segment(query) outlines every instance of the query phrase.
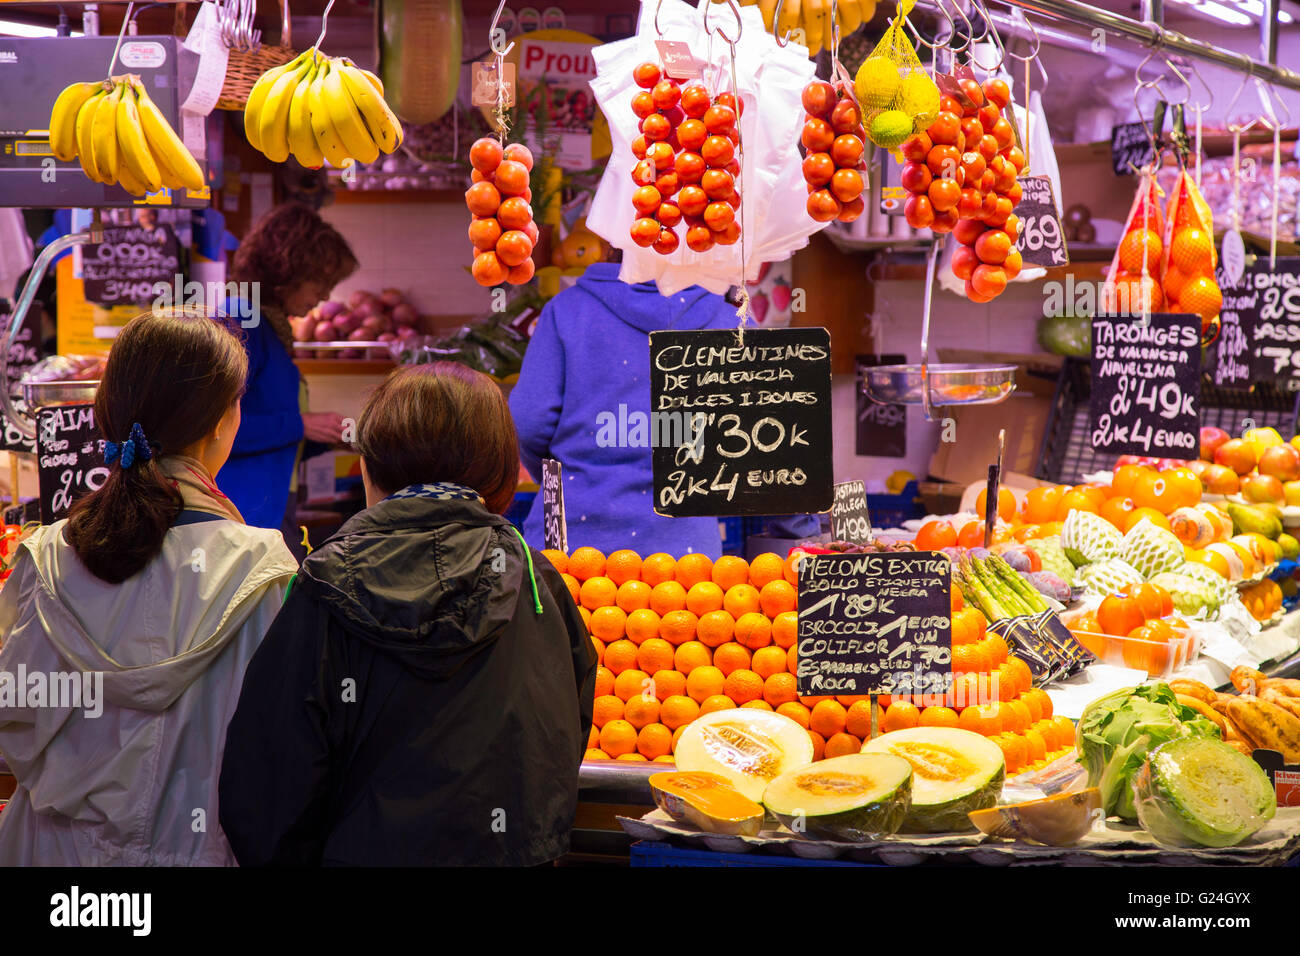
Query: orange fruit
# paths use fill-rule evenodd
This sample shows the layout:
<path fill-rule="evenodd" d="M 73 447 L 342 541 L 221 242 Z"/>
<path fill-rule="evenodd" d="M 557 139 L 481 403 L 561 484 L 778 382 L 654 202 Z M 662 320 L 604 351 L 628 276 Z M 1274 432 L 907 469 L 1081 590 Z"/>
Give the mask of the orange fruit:
<path fill-rule="evenodd" d="M 720 669 L 712 665 L 706 665 L 693 668 L 687 676 L 687 694 L 693 699 L 701 703 L 709 697 L 723 692 L 726 677 Z"/>
<path fill-rule="evenodd" d="M 675 758 L 670 754 L 668 755 L 663 755 L 653 758 L 651 762 L 661 762 L 675 765 Z"/>
<path fill-rule="evenodd" d="M 667 581 L 673 581 L 677 562 L 672 556 L 666 553 L 660 552 L 648 556 L 642 562 L 640 572 L 641 580 L 652 587 Z"/>
<path fill-rule="evenodd" d="M 589 750 L 598 748 L 599 740 L 599 729 L 593 725 L 589 730 L 587 749 Z"/>
<path fill-rule="evenodd" d="M 782 648 L 792 648 L 797 638 L 797 611 L 780 612 L 771 622 L 771 635 L 773 643 Z"/>
<path fill-rule="evenodd" d="M 1165 514 L 1153 507 L 1139 506 L 1129 513 L 1123 530 L 1127 533 L 1143 519 L 1147 519 L 1157 526 L 1167 531 L 1171 530 L 1170 524 Z"/>
<path fill-rule="evenodd" d="M 686 599 L 686 608 L 695 614 L 701 617 L 710 612 L 721 610 L 723 606 L 724 591 L 711 581 L 702 581 L 689 588 Z"/>
<path fill-rule="evenodd" d="M 1204 320 L 1211 320 L 1220 313 L 1223 303 L 1222 293 L 1215 280 L 1207 276 L 1199 276 L 1187 282 L 1183 288 L 1179 303 L 1181 310 L 1199 315 Z"/>
<path fill-rule="evenodd" d="M 728 676 L 734 671 L 749 668 L 751 664 L 751 656 L 749 650 L 735 642 L 727 642 L 715 648 L 713 655 L 713 663 L 723 674 Z"/>
<path fill-rule="evenodd" d="M 583 606 L 593 611 L 601 607 L 614 606 L 617 594 L 617 586 L 610 578 L 603 576 L 594 576 L 583 581 L 580 590 L 580 601 Z"/>
<path fill-rule="evenodd" d="M 733 709 L 736 707 L 736 703 L 729 697 L 723 694 L 714 694 L 706 698 L 700 705 L 700 715 L 702 716 L 715 711 Z"/>
<path fill-rule="evenodd" d="M 794 675 L 781 671 L 770 675 L 764 679 L 763 690 L 763 697 L 765 701 L 777 708 L 793 703 L 802 708 L 803 704 L 798 704 L 796 685 Z M 807 713 L 806 708 L 802 712 Z"/>
<path fill-rule="evenodd" d="M 809 736 L 813 744 L 814 757 L 814 761 L 820 761 L 826 756 L 825 752 L 826 742 L 825 738 L 821 735 L 813 731 L 808 730 Z"/>
<path fill-rule="evenodd" d="M 622 755 L 631 753 L 635 750 L 638 734 L 637 729 L 626 720 L 616 719 L 607 723 L 602 727 L 600 738 L 601 749 L 607 754 L 616 758 Z"/>
<path fill-rule="evenodd" d="M 672 611 L 684 610 L 686 606 L 687 590 L 675 581 L 659 583 L 652 588 L 649 607 L 662 617 Z"/>
<path fill-rule="evenodd" d="M 956 711 L 948 707 L 940 706 L 929 706 L 922 711 L 919 717 L 919 726 L 934 727 L 959 727 L 959 717 Z"/>
<path fill-rule="evenodd" d="M 609 695 L 613 693 L 615 675 L 607 668 L 602 665 L 598 665 L 597 672 L 595 690 L 595 696 L 598 697 Z"/>
<path fill-rule="evenodd" d="M 787 557 L 784 563 L 782 575 L 785 581 L 793 586 L 797 586 L 798 582 L 798 564 L 807 556 L 805 552 L 797 552 Z"/>
<path fill-rule="evenodd" d="M 860 700 L 851 704 L 846 711 L 846 720 L 845 727 L 847 732 L 865 740 L 870 738 L 871 730 L 871 706 L 869 700 Z"/>
<path fill-rule="evenodd" d="M 1212 235 L 1198 228 L 1184 228 L 1176 230 L 1170 248 L 1170 262 L 1187 276 L 1195 276 L 1211 272 L 1214 264 L 1214 251 Z"/>
<path fill-rule="evenodd" d="M 658 722 L 660 711 L 660 703 L 654 696 L 648 697 L 642 694 L 636 694 L 626 702 L 623 719 L 630 723 L 639 730 L 650 724 Z"/>
<path fill-rule="evenodd" d="M 1060 498 L 1064 496 L 1066 490 L 1064 486 L 1047 486 L 1030 489 L 1026 494 L 1022 511 L 1022 517 L 1027 523 L 1038 524 L 1055 521 L 1055 515 Z"/>
<path fill-rule="evenodd" d="M 1030 763 L 1044 759 L 1047 751 L 1046 741 L 1041 733 L 1031 727 L 1023 736 L 1026 741 L 1028 752 L 1028 760 Z"/>
<path fill-rule="evenodd" d="M 1149 275 L 1144 279 L 1138 275 L 1120 275 L 1115 278 L 1113 290 L 1107 290 L 1103 296 L 1104 308 L 1108 311 L 1124 314 L 1135 315 L 1140 314 L 1144 308 L 1149 312 L 1158 312 L 1163 305 L 1164 297 L 1161 287 L 1154 277 Z"/>
<path fill-rule="evenodd" d="M 1041 688 L 1035 688 L 1022 695 L 1023 698 L 1034 698 L 1038 703 L 1038 707 L 1040 716 L 1036 719 L 1048 718 L 1053 716 L 1053 705 L 1050 696 Z M 1029 704 L 1032 712 L 1033 704 Z M 1030 703 L 1027 699 L 1025 703 Z"/>
<path fill-rule="evenodd" d="M 740 704 L 741 708 L 752 709 L 758 709 L 768 711 L 773 711 L 773 707 L 763 699 L 759 698 Z"/>
<path fill-rule="evenodd" d="M 951 620 L 951 641 L 954 648 L 959 646 L 976 643 L 984 638 L 987 628 L 987 620 L 982 612 L 971 606 L 953 614 Z"/>
<path fill-rule="evenodd" d="M 649 608 L 652 589 L 650 585 L 638 580 L 630 580 L 618 585 L 615 601 L 616 605 L 629 614 L 637 610 Z"/>
<path fill-rule="evenodd" d="M 1014 493 L 1008 488 L 1000 486 L 998 494 L 997 516 L 1008 523 L 1014 518 L 1017 508 L 1017 503 Z M 975 509 L 977 516 L 986 517 L 987 489 L 983 489 L 977 496 Z M 922 547 L 918 543 L 918 548 Z"/>
<path fill-rule="evenodd" d="M 1130 497 L 1138 479 L 1144 474 L 1153 470 L 1143 466 L 1130 464 L 1117 467 L 1113 472 L 1111 488 L 1113 496 Z"/>
<path fill-rule="evenodd" d="M 637 552 L 627 549 L 623 549 L 611 553 L 606 560 L 606 566 L 605 575 L 617 585 L 630 581 L 639 580 L 643 560 Z"/>
<path fill-rule="evenodd" d="M 760 591 L 760 599 L 764 615 L 773 618 L 784 612 L 795 611 L 797 607 L 797 593 L 794 586 L 785 580 L 768 582 Z"/>
<path fill-rule="evenodd" d="M 749 565 L 749 576 L 748 583 L 757 589 L 772 580 L 783 577 L 784 562 L 780 555 L 770 552 L 757 555 Z"/>
<path fill-rule="evenodd" d="M 793 719 L 803 727 L 808 728 L 810 724 L 811 714 L 809 708 L 798 700 L 782 702 L 776 705 L 776 712 Z"/>
<path fill-rule="evenodd" d="M 710 649 L 701 643 L 693 640 L 678 645 L 674 654 L 674 669 L 688 677 L 695 668 L 710 665 L 712 661 L 712 655 Z"/>
<path fill-rule="evenodd" d="M 1029 712 L 1030 718 L 1030 726 L 1039 720 L 1043 718 L 1041 700 L 1031 692 L 1027 692 L 1017 699 L 1019 702 L 1025 705 Z"/>
<path fill-rule="evenodd" d="M 660 638 L 653 637 L 642 642 L 638 648 L 637 657 L 637 667 L 649 675 L 661 670 L 671 670 L 673 666 L 675 650 L 672 645 Z"/>
<path fill-rule="evenodd" d="M 1189 277 L 1172 264 L 1165 273 L 1162 282 L 1162 289 L 1167 300 L 1176 301 L 1180 299 L 1182 290 L 1186 284 Z"/>
<path fill-rule="evenodd" d="M 664 700 L 660 709 L 660 721 L 671 730 L 684 726 L 694 720 L 699 714 L 699 706 L 697 702 L 689 697 L 681 695 L 673 695 Z"/>
<path fill-rule="evenodd" d="M 797 645 L 792 644 L 787 650 L 787 670 L 792 674 L 797 674 Z"/>
<path fill-rule="evenodd" d="M 615 606 L 604 606 L 593 610 L 589 627 L 592 635 L 606 642 L 616 641 L 624 637 L 627 615 L 619 608 Z"/>
<path fill-rule="evenodd" d="M 660 622 L 659 635 L 675 646 L 679 646 L 687 641 L 693 640 L 696 636 L 698 620 L 690 611 L 682 610 L 674 610 L 664 614 Z"/>
<path fill-rule="evenodd" d="M 675 580 L 685 588 L 689 589 L 699 582 L 711 582 L 712 561 L 707 555 L 692 553 L 683 556 L 676 561 Z"/>
<path fill-rule="evenodd" d="M 986 668 L 987 661 L 980 643 L 956 645 L 952 650 L 952 669 L 955 674 L 978 672 Z"/>
<path fill-rule="evenodd" d="M 592 636 L 590 639 L 597 656 L 597 664 L 603 663 L 605 648 L 605 644 L 598 638 Z M 590 613 L 585 611 L 585 609 L 581 609 L 585 614 L 584 621 L 590 631 Z"/>
<path fill-rule="evenodd" d="M 1008 773 L 1016 773 L 1028 763 L 1028 744 L 1023 735 L 1015 733 L 1005 733 L 996 738 L 1004 753 L 1004 757 L 1008 762 Z"/>
<path fill-rule="evenodd" d="M 863 741 L 855 735 L 845 732 L 839 732 L 826 739 L 823 755 L 827 758 L 860 753 Z"/>
<path fill-rule="evenodd" d="M 612 643 L 606 647 L 604 657 L 604 664 L 616 677 L 624 671 L 635 667 L 636 661 L 638 646 L 629 640 L 624 639 Z"/>
<path fill-rule="evenodd" d="M 620 755 L 614 759 L 621 761 L 632 761 L 645 762 L 647 758 L 646 758 L 638 752 L 630 752 L 628 753 Z"/>
<path fill-rule="evenodd" d="M 760 592 L 757 588 L 749 584 L 738 584 L 727 590 L 724 596 L 723 607 L 737 619 L 748 613 L 759 611 L 761 607 Z"/>
<path fill-rule="evenodd" d="M 774 674 L 786 673 L 787 669 L 786 653 L 783 649 L 771 646 L 766 646 L 753 651 L 751 669 L 765 680 Z"/>
<path fill-rule="evenodd" d="M 820 700 L 812 709 L 810 716 L 809 727 L 829 739 L 833 735 L 844 730 L 846 718 L 846 711 L 844 707 L 834 700 Z"/>
<path fill-rule="evenodd" d="M 711 570 L 711 581 L 718 586 L 725 592 L 738 585 L 747 583 L 749 579 L 749 564 L 743 558 L 732 555 L 723 555 L 713 563 Z"/>
<path fill-rule="evenodd" d="M 975 704 L 963 708 L 959 715 L 959 728 L 986 736 L 992 736 L 1001 732 L 1001 722 L 995 709 L 989 704 Z"/>
<path fill-rule="evenodd" d="M 955 613 L 963 609 L 964 605 L 964 600 L 961 592 L 959 588 L 950 588 L 950 607 L 951 613 Z"/>
<path fill-rule="evenodd" d="M 1092 513 L 1098 513 L 1099 507 L 1093 496 L 1079 490 L 1071 490 L 1062 496 L 1057 505 L 1056 519 L 1062 521 L 1066 519 L 1071 511 L 1080 511 Z"/>
<path fill-rule="evenodd" d="M 624 627 L 627 638 L 636 644 L 640 645 L 650 638 L 657 637 L 661 624 L 661 620 L 658 614 L 651 610 L 645 608 L 631 611 L 627 616 Z"/>
<path fill-rule="evenodd" d="M 684 675 L 670 667 L 652 672 L 652 679 L 654 683 L 654 691 L 657 698 L 662 702 L 669 697 L 685 694 L 686 680 Z"/>
<path fill-rule="evenodd" d="M 1015 699 L 1024 688 L 1020 687 L 1018 673 L 1009 665 L 1004 663 L 998 667 L 991 676 L 991 680 L 996 686 L 995 693 L 999 702 L 1005 702 Z"/>
<path fill-rule="evenodd" d="M 673 730 L 672 747 L 675 752 L 680 737 L 687 725 L 684 724 Z"/>
<path fill-rule="evenodd" d="M 622 718 L 624 711 L 624 701 L 618 697 L 611 694 L 596 697 L 593 706 L 593 724 L 599 728 L 603 728 L 610 721 Z"/>
<path fill-rule="evenodd" d="M 580 593 L 581 583 L 574 577 L 570 574 L 563 572 L 562 577 L 573 599 L 574 603 L 580 605 Z"/>
<path fill-rule="evenodd" d="M 557 570 L 563 574 L 568 571 L 568 557 L 564 552 L 553 549 L 543 549 L 541 553 L 546 557 Z"/>
<path fill-rule="evenodd" d="M 583 761 L 596 760 L 605 760 L 612 759 L 605 752 L 599 749 L 588 748 L 584 754 Z"/>
<path fill-rule="evenodd" d="M 766 616 L 757 612 L 750 612 L 741 616 L 735 623 L 735 639 L 749 648 L 755 650 L 766 648 L 771 642 L 772 625 Z"/>
<path fill-rule="evenodd" d="M 616 676 L 615 683 L 615 695 L 626 702 L 635 695 L 653 696 L 650 686 L 650 679 L 648 674 L 638 668 L 631 668 L 623 671 Z"/>
<path fill-rule="evenodd" d="M 738 704 L 762 698 L 764 690 L 764 680 L 751 670 L 743 668 L 732 671 L 726 678 L 724 685 L 724 693 Z"/>
<path fill-rule="evenodd" d="M 1006 662 L 1009 652 L 1008 646 L 1004 638 L 999 634 L 989 634 L 983 640 L 986 648 L 990 650 L 992 662 L 995 666 Z"/>
<path fill-rule="evenodd" d="M 1122 531 L 1129 515 L 1136 507 L 1135 502 L 1129 497 L 1116 495 L 1107 499 L 1099 509 L 1098 514 L 1118 529 Z"/>
<path fill-rule="evenodd" d="M 1031 715 L 1028 705 L 1022 700 L 1016 699 L 1007 703 L 1004 715 L 1004 723 L 1009 731 L 1016 733 L 1023 733 L 1032 723 Z"/>
<path fill-rule="evenodd" d="M 643 726 L 640 730 L 637 740 L 637 750 L 640 754 L 648 759 L 657 759 L 668 756 L 671 752 L 672 738 L 672 731 L 661 723 L 653 723 Z"/>
<path fill-rule="evenodd" d="M 886 732 L 917 727 L 920 723 L 920 711 L 913 703 L 902 701 L 893 701 L 885 713 L 881 723 L 881 731 Z"/>
<path fill-rule="evenodd" d="M 697 623 L 696 630 L 699 641 L 707 646 L 716 648 L 732 640 L 735 630 L 735 621 L 726 611 L 714 610 L 703 614 Z M 685 614 L 689 612 L 677 612 Z"/>
<path fill-rule="evenodd" d="M 1057 734 L 1058 746 L 1064 748 L 1073 746 L 1076 738 L 1076 729 L 1074 723 L 1066 716 L 1056 716 L 1051 719 Z"/>
<path fill-rule="evenodd" d="M 569 556 L 569 572 L 581 583 L 591 578 L 604 575 L 606 566 L 606 560 L 604 554 L 595 548 L 583 546 L 577 549 Z"/>
<path fill-rule="evenodd" d="M 940 550 L 947 547 L 957 546 L 957 533 L 950 521 L 934 519 L 924 523 L 920 528 L 915 536 L 914 543 L 918 550 Z"/>
<path fill-rule="evenodd" d="M 1160 236 L 1151 228 L 1133 228 L 1123 238 L 1119 246 L 1119 260 L 1123 269 L 1130 273 L 1140 274 L 1145 260 L 1148 274 L 1153 274 L 1157 272 L 1163 245 Z"/>

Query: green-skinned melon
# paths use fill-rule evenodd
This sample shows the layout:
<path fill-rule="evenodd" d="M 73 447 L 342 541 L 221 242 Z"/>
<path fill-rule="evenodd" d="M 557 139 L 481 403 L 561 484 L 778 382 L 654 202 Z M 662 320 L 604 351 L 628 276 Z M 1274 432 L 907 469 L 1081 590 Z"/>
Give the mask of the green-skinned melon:
<path fill-rule="evenodd" d="M 863 842 L 896 832 L 904 821 L 911 803 L 912 768 L 907 760 L 887 754 L 850 754 L 824 760 L 780 776 L 768 785 L 763 796 L 763 805 L 789 829 L 829 839 L 850 842 Z"/>
<path fill-rule="evenodd" d="M 1078 566 L 1117 557 L 1121 549 L 1123 538 L 1119 531 L 1108 521 L 1093 513 L 1081 511 L 1070 511 L 1061 529 L 1060 544 L 1071 561 Z"/>
<path fill-rule="evenodd" d="M 932 832 L 963 831 L 973 829 L 969 816 L 971 812 L 996 805 L 1005 775 L 1005 763 L 1002 750 L 987 738 L 969 731 L 954 728 L 916 727 L 886 733 L 867 742 L 862 749 L 863 753 L 891 754 L 906 759 L 913 769 L 911 806 L 901 828 L 904 832 Z"/>

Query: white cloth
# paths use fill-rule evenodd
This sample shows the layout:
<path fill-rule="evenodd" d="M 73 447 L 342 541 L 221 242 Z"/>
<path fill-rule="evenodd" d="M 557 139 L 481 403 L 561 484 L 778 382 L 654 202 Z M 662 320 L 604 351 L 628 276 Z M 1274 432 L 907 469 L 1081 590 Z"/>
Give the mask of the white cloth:
<path fill-rule="evenodd" d="M 227 724 L 238 700 L 245 668 L 280 608 L 296 565 L 278 531 L 248 527 L 228 519 L 177 526 L 167 533 L 162 551 L 144 570 L 119 586 L 94 578 L 63 539 L 64 520 L 38 530 L 23 544 L 15 569 L 0 594 L 0 672 L 17 673 L 103 672 L 101 715 L 92 718 L 83 706 L 20 707 L 0 698 L 0 749 L 19 785 L 0 817 L 0 865 L 234 865 L 235 861 L 218 821 L 218 782 Z"/>

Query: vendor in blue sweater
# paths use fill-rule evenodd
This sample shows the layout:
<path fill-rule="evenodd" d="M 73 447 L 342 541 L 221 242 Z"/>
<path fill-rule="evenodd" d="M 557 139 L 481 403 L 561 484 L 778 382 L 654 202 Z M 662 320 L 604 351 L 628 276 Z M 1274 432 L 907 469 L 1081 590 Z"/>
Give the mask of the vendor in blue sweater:
<path fill-rule="evenodd" d="M 241 422 L 229 459 L 220 474 L 220 489 L 235 503 L 248 525 L 281 529 L 291 549 L 299 553 L 300 546 L 294 511 L 296 494 L 291 494 L 300 445 L 303 439 L 329 444 L 340 443 L 343 423 L 341 415 L 331 412 L 305 412 L 305 387 L 293 359 L 293 336 L 288 316 L 301 316 L 330 295 L 335 285 L 356 270 L 357 260 L 345 239 L 313 210 L 300 204 L 278 205 L 259 220 L 242 241 L 231 263 L 230 280 L 249 284 L 250 295 L 227 304 L 227 314 L 243 327 L 249 362 L 247 386 L 241 401 Z"/>
<path fill-rule="evenodd" d="M 660 330 L 733 329 L 737 324 L 737 310 L 722 297 L 694 286 L 670 296 L 660 295 L 654 283 L 622 283 L 617 263 L 591 264 L 576 285 L 553 298 L 542 311 L 509 400 L 518 435 L 522 462 L 534 478 L 541 476 L 540 459 L 553 458 L 563 465 L 565 508 L 571 547 L 592 546 L 606 553 L 628 547 L 645 555 L 662 551 L 675 556 L 694 551 L 716 559 L 721 553 L 719 520 L 711 517 L 667 518 L 653 513 L 651 448 L 598 442 L 598 416 L 606 412 L 620 420 L 620 405 L 626 405 L 626 415 L 650 413 L 649 332 Z M 534 547 L 543 547 L 542 500 L 539 494 L 524 522 L 525 538 Z"/>

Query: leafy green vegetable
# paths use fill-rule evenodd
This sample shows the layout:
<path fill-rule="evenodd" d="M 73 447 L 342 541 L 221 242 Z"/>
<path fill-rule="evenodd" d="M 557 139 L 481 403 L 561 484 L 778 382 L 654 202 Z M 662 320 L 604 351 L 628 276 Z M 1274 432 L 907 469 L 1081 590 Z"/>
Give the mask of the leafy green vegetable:
<path fill-rule="evenodd" d="M 1143 765 L 1149 751 L 1166 742 L 1185 737 L 1220 737 L 1217 726 L 1191 708 L 1178 703 L 1175 693 L 1165 682 L 1124 688 L 1093 701 L 1084 711 L 1077 728 L 1077 741 L 1080 758 L 1088 773 L 1088 785 L 1099 787 L 1106 815 L 1117 815 L 1129 822 L 1138 820 L 1130 782 Z"/>

